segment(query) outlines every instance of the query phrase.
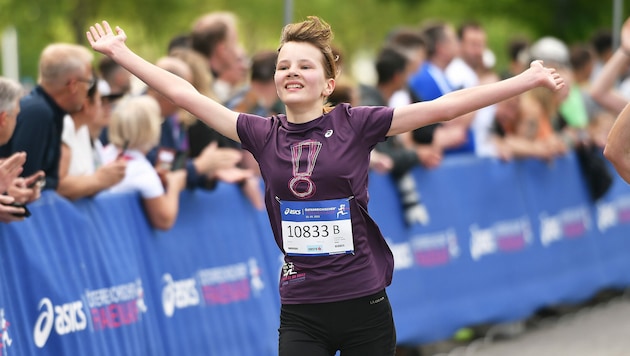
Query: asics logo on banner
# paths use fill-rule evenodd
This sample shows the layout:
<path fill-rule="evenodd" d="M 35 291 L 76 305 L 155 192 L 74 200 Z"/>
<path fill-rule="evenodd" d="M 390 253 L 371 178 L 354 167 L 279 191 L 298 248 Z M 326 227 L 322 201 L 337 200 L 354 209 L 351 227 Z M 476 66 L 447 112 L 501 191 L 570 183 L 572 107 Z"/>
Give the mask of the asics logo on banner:
<path fill-rule="evenodd" d="M 301 210 L 297 209 L 294 209 L 286 208 L 284 212 L 284 215 L 301 215 Z"/>
<path fill-rule="evenodd" d="M 49 338 L 54 326 L 55 332 L 59 335 L 63 335 L 81 331 L 87 329 L 87 317 L 83 307 L 83 302 L 80 300 L 60 305 L 53 305 L 49 298 L 43 298 L 40 302 L 38 307 L 40 311 L 33 330 L 34 342 L 37 347 L 43 348 Z"/>
<path fill-rule="evenodd" d="M 13 341 L 10 336 L 8 330 L 10 323 L 6 320 L 5 315 L 4 309 L 0 308 L 0 334 L 1 338 L 0 349 L 0 355 L 6 355 L 6 348 L 10 347 Z"/>
<path fill-rule="evenodd" d="M 585 206 L 575 206 L 566 208 L 553 215 L 549 215 L 545 212 L 539 213 L 540 229 L 540 237 L 542 245 L 546 247 L 555 242 L 565 239 L 583 236 L 590 227 L 592 223 L 589 209 Z"/>
<path fill-rule="evenodd" d="M 163 311 L 167 317 L 172 317 L 176 309 L 181 309 L 201 304 L 200 303 L 200 297 L 198 289 L 197 290 L 196 280 L 192 278 L 179 280 L 175 281 L 170 274 L 165 274 L 163 278 L 165 285 L 162 292 L 162 299 Z"/>

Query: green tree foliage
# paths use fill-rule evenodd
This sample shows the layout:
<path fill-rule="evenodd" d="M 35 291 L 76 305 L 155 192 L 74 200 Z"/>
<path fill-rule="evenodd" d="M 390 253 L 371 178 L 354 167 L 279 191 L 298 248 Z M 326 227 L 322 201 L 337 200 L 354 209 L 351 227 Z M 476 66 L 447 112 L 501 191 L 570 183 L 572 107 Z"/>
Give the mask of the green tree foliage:
<path fill-rule="evenodd" d="M 19 37 L 20 69 L 24 77 L 36 78 L 38 56 L 45 45 L 52 42 L 70 42 L 86 44 L 85 32 L 90 24 L 105 19 L 124 28 L 129 36 L 129 46 L 151 61 L 164 54 L 168 42 L 173 36 L 187 32 L 196 18 L 204 13 L 217 10 L 234 11 L 240 19 L 241 35 L 245 46 L 251 52 L 259 49 L 276 47 L 284 18 L 284 0 L 111 0 L 99 2 L 92 0 L 0 0 L 0 25 L 16 27 Z M 345 53 L 349 55 L 361 50 L 374 52 L 382 43 L 388 32 L 399 26 L 417 26 L 426 19 L 446 20 L 456 25 L 466 20 L 473 19 L 483 24 L 488 31 L 490 47 L 496 52 L 500 65 L 505 59 L 505 45 L 512 36 L 520 35 L 534 40 L 545 35 L 555 36 L 569 43 L 586 42 L 595 29 L 612 27 L 612 2 L 598 2 L 590 0 L 461 0 L 455 1 L 433 0 L 293 0 L 293 20 L 298 21 L 309 15 L 318 15 L 331 24 L 335 32 L 335 44 Z"/>

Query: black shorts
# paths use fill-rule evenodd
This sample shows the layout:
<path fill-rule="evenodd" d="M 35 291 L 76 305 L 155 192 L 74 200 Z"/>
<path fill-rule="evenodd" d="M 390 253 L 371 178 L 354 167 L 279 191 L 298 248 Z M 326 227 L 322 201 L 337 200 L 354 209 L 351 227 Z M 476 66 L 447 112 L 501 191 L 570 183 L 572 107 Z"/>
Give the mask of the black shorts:
<path fill-rule="evenodd" d="M 375 294 L 346 301 L 316 304 L 283 304 L 281 308 L 279 335 L 279 356 L 332 356 L 339 349 L 342 356 L 394 356 L 396 347 L 396 335 L 391 306 L 385 290 Z"/>

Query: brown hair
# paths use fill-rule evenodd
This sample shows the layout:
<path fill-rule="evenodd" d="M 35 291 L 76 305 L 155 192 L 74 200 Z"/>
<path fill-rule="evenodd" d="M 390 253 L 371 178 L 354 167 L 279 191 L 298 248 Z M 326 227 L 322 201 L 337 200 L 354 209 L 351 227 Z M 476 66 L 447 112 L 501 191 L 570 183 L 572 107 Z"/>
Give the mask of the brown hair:
<path fill-rule="evenodd" d="M 331 42 L 334 36 L 329 24 L 315 16 L 308 16 L 306 21 L 286 25 L 282 31 L 278 52 L 286 42 L 303 42 L 311 44 L 318 48 L 325 58 L 323 64 L 326 78 L 330 78 L 334 79 L 338 76 L 337 63 L 337 58 L 333 53 L 331 46 Z"/>
<path fill-rule="evenodd" d="M 204 15 L 195 21 L 192 31 L 190 35 L 191 47 L 206 57 L 211 57 L 216 48 L 219 44 L 227 39 L 229 31 L 233 28 L 237 29 L 237 19 L 235 14 L 227 11 L 217 11 Z"/>

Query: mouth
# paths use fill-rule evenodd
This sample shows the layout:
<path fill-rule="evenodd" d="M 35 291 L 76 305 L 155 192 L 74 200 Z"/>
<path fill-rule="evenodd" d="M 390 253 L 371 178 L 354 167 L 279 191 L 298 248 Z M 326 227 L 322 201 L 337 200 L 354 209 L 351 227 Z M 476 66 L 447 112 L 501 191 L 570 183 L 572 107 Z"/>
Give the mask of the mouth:
<path fill-rule="evenodd" d="M 288 90 L 293 90 L 302 89 L 304 86 L 300 84 L 292 83 L 293 84 L 288 84 L 284 87 Z"/>

